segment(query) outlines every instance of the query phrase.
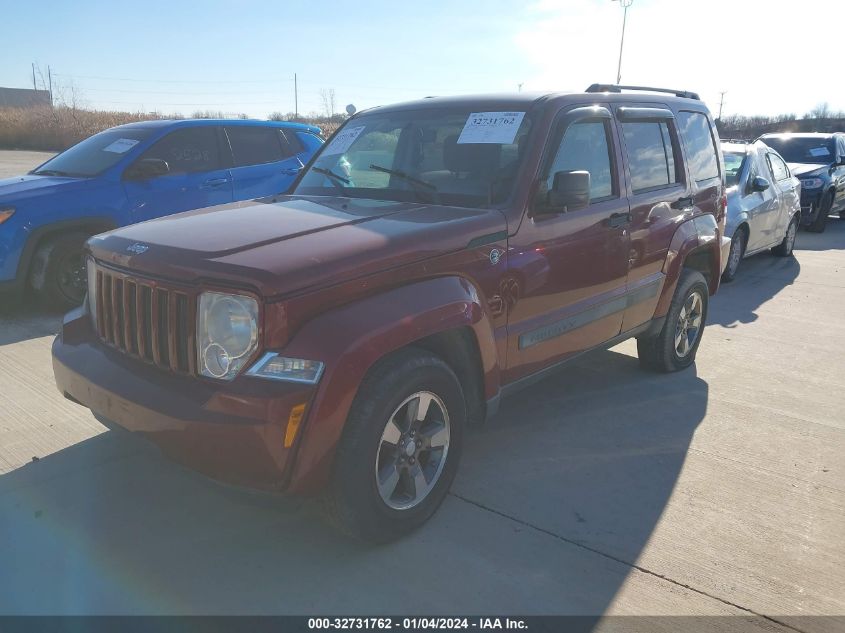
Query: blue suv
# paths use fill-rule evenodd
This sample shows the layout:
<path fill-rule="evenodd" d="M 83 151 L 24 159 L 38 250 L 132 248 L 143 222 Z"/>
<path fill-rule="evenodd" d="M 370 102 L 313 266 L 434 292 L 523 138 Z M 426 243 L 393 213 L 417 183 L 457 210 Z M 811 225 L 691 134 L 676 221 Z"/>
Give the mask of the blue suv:
<path fill-rule="evenodd" d="M 24 176 L 0 180 L 0 290 L 20 290 L 29 285 L 48 304 L 62 309 L 81 304 L 85 290 L 85 270 L 82 247 L 89 236 L 114 228 L 183 211 L 272 195 L 285 192 L 308 160 L 324 142 L 318 127 L 292 123 L 239 120 L 158 120 L 118 126 L 95 135 L 66 150 Z"/>

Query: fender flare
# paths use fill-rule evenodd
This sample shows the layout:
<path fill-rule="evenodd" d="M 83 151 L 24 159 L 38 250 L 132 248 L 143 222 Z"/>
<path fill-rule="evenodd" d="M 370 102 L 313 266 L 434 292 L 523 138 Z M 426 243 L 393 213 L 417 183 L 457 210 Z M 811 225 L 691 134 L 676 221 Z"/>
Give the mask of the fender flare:
<path fill-rule="evenodd" d="M 672 238 L 663 269 L 665 280 L 660 298 L 655 311 L 655 317 L 662 317 L 666 315 L 685 263 L 690 256 L 701 253 L 707 256 L 709 264 L 709 277 L 708 282 L 711 295 L 715 294 L 719 287 L 721 272 L 721 232 L 714 216 L 710 214 L 702 214 L 682 222 L 676 230 Z"/>
<path fill-rule="evenodd" d="M 325 368 L 296 443 L 293 464 L 287 487 L 291 492 L 312 492 L 327 483 L 337 445 L 341 438 L 348 414 L 363 378 L 373 365 L 388 354 L 431 335 L 459 328 L 470 328 L 476 340 L 481 360 L 485 398 L 491 398 L 498 393 L 500 367 L 492 324 L 474 285 L 464 277 L 444 276 L 403 286 L 335 308 L 312 319 L 302 327 L 284 348 L 284 355 L 323 361 Z"/>

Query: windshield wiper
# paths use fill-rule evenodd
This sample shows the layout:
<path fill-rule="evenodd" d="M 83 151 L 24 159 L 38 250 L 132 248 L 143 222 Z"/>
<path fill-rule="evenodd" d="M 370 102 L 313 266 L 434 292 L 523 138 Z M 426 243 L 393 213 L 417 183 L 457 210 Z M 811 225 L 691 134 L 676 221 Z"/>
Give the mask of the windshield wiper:
<path fill-rule="evenodd" d="M 37 175 L 49 176 L 66 177 L 74 177 L 74 175 L 69 172 L 62 171 L 58 170 L 45 169 L 31 172 L 32 174 Z"/>
<path fill-rule="evenodd" d="M 418 179 L 400 170 L 389 169 L 375 164 L 369 164 L 370 169 L 395 176 L 419 187 L 422 187 L 431 192 L 432 196 L 432 202 L 437 205 L 441 204 L 439 193 L 435 185 L 431 183 Z M 418 193 L 420 190 L 415 188 L 414 191 Z"/>
<path fill-rule="evenodd" d="M 312 171 L 319 173 L 329 178 L 330 182 L 341 192 L 345 192 L 346 187 L 344 186 L 350 184 L 350 180 L 339 175 L 329 169 L 318 167 L 312 167 Z"/>

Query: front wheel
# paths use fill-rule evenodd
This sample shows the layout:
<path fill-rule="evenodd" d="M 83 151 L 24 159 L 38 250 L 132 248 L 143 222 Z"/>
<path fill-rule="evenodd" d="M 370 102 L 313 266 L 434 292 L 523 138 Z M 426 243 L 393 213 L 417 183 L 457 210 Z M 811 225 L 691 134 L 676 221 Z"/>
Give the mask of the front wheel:
<path fill-rule="evenodd" d="M 444 361 L 424 350 L 408 348 L 386 358 L 370 371 L 362 383 L 351 409 L 337 453 L 331 482 L 324 497 L 324 507 L 331 522 L 342 531 L 355 537 L 372 542 L 386 542 L 402 536 L 423 524 L 440 506 L 455 476 L 460 457 L 466 414 L 464 395 L 457 377 Z"/>
<path fill-rule="evenodd" d="M 671 304 L 661 331 L 657 335 L 637 337 L 638 355 L 642 366 L 648 369 L 667 373 L 683 369 L 693 364 L 703 333 L 708 309 L 709 289 L 706 280 L 700 272 L 689 269 L 684 269 L 679 280 Z"/>
<path fill-rule="evenodd" d="M 772 251 L 776 256 L 787 257 L 792 255 L 798 226 L 798 218 L 796 215 L 790 222 L 785 235 L 781 243 L 772 249 Z"/>
<path fill-rule="evenodd" d="M 807 231 L 812 232 L 821 233 L 825 231 L 827 219 L 832 207 L 833 201 L 833 192 L 828 192 L 823 197 L 816 210 L 816 214 L 807 227 Z"/>
<path fill-rule="evenodd" d="M 86 268 L 84 254 L 84 245 L 89 236 L 85 233 L 71 232 L 51 240 L 39 248 L 35 258 L 31 281 L 41 303 L 48 308 L 66 311 L 78 306 L 83 302 L 86 291 Z"/>

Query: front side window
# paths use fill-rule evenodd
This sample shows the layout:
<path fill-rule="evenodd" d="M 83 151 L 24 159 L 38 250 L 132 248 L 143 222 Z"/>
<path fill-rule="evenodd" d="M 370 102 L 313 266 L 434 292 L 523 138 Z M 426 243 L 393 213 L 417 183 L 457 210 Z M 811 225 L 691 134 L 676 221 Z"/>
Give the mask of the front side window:
<path fill-rule="evenodd" d="M 789 171 L 786 165 L 777 155 L 768 152 L 767 156 L 775 181 L 781 181 L 789 178 L 790 176 Z"/>
<path fill-rule="evenodd" d="M 282 147 L 278 130 L 270 127 L 248 126 L 232 126 L 225 129 L 233 154 L 234 167 L 238 167 L 263 164 L 283 160 Z"/>
<path fill-rule="evenodd" d="M 601 122 L 581 122 L 568 126 L 548 173 L 547 188 L 551 190 L 555 173 L 561 171 L 588 171 L 590 175 L 590 199 L 595 200 L 614 196 L 610 154 L 606 126 Z"/>
<path fill-rule="evenodd" d="M 397 201 L 410 201 L 479 208 L 502 202 L 511 195 L 532 123 L 527 112 L 483 112 L 466 109 L 431 108 L 367 114 L 353 118 L 326 144 L 299 183 L 294 193 L 302 195 L 335 195 Z"/>
<path fill-rule="evenodd" d="M 153 130 L 142 128 L 108 130 L 88 138 L 51 159 L 32 173 L 39 175 L 45 175 L 75 177 L 89 177 L 96 176 L 114 165 L 132 151 L 135 146 L 150 136 Z"/>
<path fill-rule="evenodd" d="M 219 169 L 221 164 L 216 132 L 216 128 L 209 126 L 179 129 L 170 133 L 156 143 L 141 156 L 139 160 L 148 159 L 161 159 L 168 163 L 170 174 L 193 173 Z"/>
<path fill-rule="evenodd" d="M 678 118 L 680 131 L 688 151 L 689 168 L 693 179 L 699 182 L 719 177 L 718 157 L 714 140 L 708 119 L 705 115 L 699 112 L 681 111 Z"/>
<path fill-rule="evenodd" d="M 673 145 L 668 124 L 662 121 L 648 122 L 627 122 L 622 124 L 633 189 L 635 193 L 648 190 L 670 186 L 677 182 L 677 168 L 675 162 Z"/>

